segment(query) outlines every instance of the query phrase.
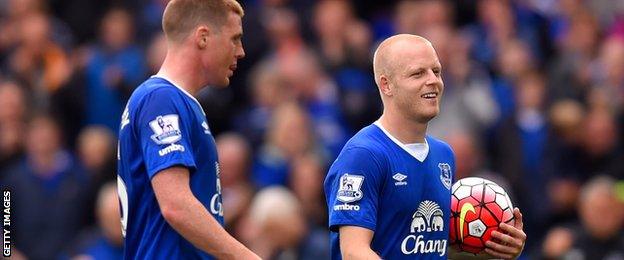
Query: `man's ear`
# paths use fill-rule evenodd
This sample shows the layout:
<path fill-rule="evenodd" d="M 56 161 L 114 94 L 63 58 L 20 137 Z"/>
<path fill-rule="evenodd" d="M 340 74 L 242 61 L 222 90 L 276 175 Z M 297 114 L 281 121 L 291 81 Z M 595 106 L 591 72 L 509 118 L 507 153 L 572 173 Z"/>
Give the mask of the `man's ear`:
<path fill-rule="evenodd" d="M 394 88 L 390 80 L 387 76 L 382 74 L 380 77 L 379 82 L 379 86 L 381 93 L 387 96 L 392 96 Z"/>
<path fill-rule="evenodd" d="M 204 49 L 208 47 L 208 38 L 211 32 L 209 27 L 203 25 L 196 28 L 195 33 L 195 41 L 199 49 Z"/>

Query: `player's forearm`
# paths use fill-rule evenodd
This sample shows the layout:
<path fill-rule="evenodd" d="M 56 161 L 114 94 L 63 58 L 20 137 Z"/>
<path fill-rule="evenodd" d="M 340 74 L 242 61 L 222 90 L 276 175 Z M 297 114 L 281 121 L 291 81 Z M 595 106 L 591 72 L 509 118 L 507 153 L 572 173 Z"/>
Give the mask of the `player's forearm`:
<path fill-rule="evenodd" d="M 341 250 L 342 258 L 345 260 L 377 260 L 382 258 L 373 251 L 373 250 L 368 247 L 362 247 L 360 248 L 352 247 L 350 248 L 346 248 Z"/>
<path fill-rule="evenodd" d="M 365 260 L 380 259 L 380 256 L 372 250 L 370 246 L 374 233 L 373 231 L 369 229 L 356 226 L 350 226 L 346 225 L 339 228 L 340 245 L 342 258 L 345 259 Z"/>
<path fill-rule="evenodd" d="M 259 259 L 256 255 L 238 241 L 228 234 L 205 208 L 200 202 L 194 198 L 187 200 L 187 203 L 181 203 L 177 206 L 166 209 L 161 209 L 166 220 L 176 231 L 195 246 L 220 259 Z"/>

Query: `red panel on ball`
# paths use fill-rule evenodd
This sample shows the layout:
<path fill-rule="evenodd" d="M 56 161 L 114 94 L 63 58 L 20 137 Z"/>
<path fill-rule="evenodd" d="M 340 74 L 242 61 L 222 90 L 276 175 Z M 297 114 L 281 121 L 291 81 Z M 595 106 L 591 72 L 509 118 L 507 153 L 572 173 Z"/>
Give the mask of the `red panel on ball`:
<path fill-rule="evenodd" d="M 455 183 L 452 188 L 450 230 L 450 243 L 461 251 L 476 254 L 481 253 L 485 247 L 485 242 L 491 239 L 491 232 L 497 230 L 501 221 L 508 221 L 513 225 L 513 215 L 508 198 L 504 190 L 494 183 L 481 178 L 470 177 L 461 180 Z"/>

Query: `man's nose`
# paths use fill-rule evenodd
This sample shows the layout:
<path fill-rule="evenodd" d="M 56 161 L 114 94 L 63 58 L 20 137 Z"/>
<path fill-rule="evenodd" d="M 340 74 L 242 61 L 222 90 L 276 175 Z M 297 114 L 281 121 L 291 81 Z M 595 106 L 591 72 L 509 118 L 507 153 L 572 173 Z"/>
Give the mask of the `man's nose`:
<path fill-rule="evenodd" d="M 427 80 L 426 84 L 428 85 L 433 84 L 440 84 L 441 82 L 441 77 L 432 70 L 429 70 L 427 74 Z"/>
<path fill-rule="evenodd" d="M 241 45 L 238 49 L 236 53 L 236 57 L 237 59 L 241 59 L 245 57 L 245 52 L 243 47 L 242 44 Z"/>

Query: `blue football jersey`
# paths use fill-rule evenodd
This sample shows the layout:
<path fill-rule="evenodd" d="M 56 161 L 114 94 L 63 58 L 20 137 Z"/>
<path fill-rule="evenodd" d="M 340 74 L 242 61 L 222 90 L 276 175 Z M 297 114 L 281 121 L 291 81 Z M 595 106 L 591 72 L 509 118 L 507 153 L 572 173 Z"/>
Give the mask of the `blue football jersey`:
<path fill-rule="evenodd" d="M 151 179 L 160 171 L 173 166 L 183 166 L 190 170 L 190 187 L 194 195 L 214 217 L 223 226 L 223 217 L 217 153 L 214 139 L 209 129 L 204 112 L 197 100 L 188 93 L 164 78 L 154 76 L 147 80 L 136 89 L 130 98 L 123 114 L 120 128 L 118 150 L 118 190 L 120 198 L 122 215 L 122 226 L 125 238 L 124 259 L 212 259 L 212 257 L 195 247 L 172 228 L 166 221 L 162 215 L 151 184 Z"/>
<path fill-rule="evenodd" d="M 452 150 L 448 145 L 430 136 L 426 136 L 426 142 L 429 147 L 425 157 L 420 161 L 402 144 L 388 134 L 379 126 L 375 124 L 364 128 L 347 143 L 329 170 L 324 185 L 329 213 L 332 259 L 341 259 L 338 228 L 342 226 L 358 226 L 375 231 L 370 248 L 384 259 L 447 259 L 450 205 L 450 189 L 453 177 L 454 157 Z"/>

